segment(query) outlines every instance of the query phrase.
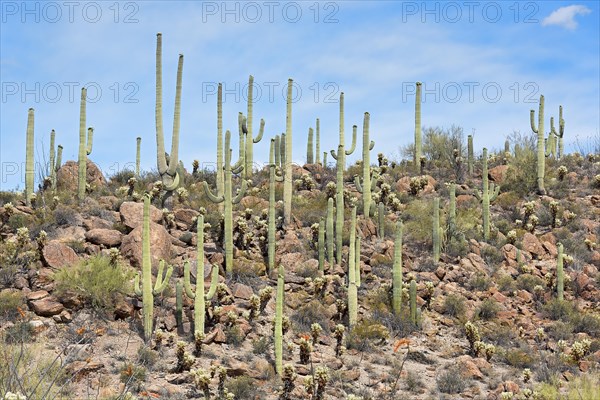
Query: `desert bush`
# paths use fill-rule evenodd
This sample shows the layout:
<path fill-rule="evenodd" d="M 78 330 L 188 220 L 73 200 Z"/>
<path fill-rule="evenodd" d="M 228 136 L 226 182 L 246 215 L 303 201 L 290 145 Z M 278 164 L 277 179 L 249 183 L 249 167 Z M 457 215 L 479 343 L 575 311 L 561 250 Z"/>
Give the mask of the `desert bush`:
<path fill-rule="evenodd" d="M 560 340 L 566 340 L 571 338 L 573 333 L 573 326 L 570 322 L 557 321 L 548 327 L 548 336 L 557 341 Z"/>
<path fill-rule="evenodd" d="M 483 291 L 488 290 L 491 284 L 491 281 L 488 276 L 484 273 L 478 273 L 473 275 L 472 276 L 468 283 L 469 287 L 473 290 Z"/>
<path fill-rule="evenodd" d="M 317 323 L 323 327 L 328 327 L 330 316 L 327 309 L 321 301 L 313 300 L 298 308 L 292 315 L 290 319 L 294 325 L 294 329 L 299 332 L 309 332 L 311 324 Z"/>
<path fill-rule="evenodd" d="M 77 294 L 83 301 L 97 311 L 112 312 L 116 301 L 120 295 L 125 295 L 131 292 L 131 286 L 130 282 L 133 277 L 133 271 L 119 263 L 112 265 L 110 257 L 99 256 L 95 256 L 88 259 L 80 261 L 77 265 L 61 268 L 54 276 L 54 280 L 56 284 L 55 294 L 60 295 L 68 292 Z"/>
<path fill-rule="evenodd" d="M 253 354 L 257 355 L 261 355 L 265 354 L 269 351 L 270 345 L 269 341 L 266 336 L 262 336 L 262 337 L 255 339 L 252 340 L 252 344 Z"/>
<path fill-rule="evenodd" d="M 514 349 L 508 349 L 504 354 L 504 360 L 507 364 L 520 369 L 527 368 L 531 367 L 534 363 L 534 359 L 528 350 L 516 348 Z"/>
<path fill-rule="evenodd" d="M 19 308 L 24 309 L 24 299 L 22 294 L 20 291 L 8 290 L 4 290 L 0 292 L 0 320 L 4 319 L 9 320 L 13 320 L 19 313 Z"/>
<path fill-rule="evenodd" d="M 488 298 L 483 301 L 479 307 L 476 312 L 477 317 L 485 320 L 489 320 L 495 318 L 500 308 L 498 304 L 494 299 Z"/>
<path fill-rule="evenodd" d="M 510 142 L 514 145 L 519 145 L 516 154 L 510 158 L 507 178 L 501 186 L 501 191 L 513 191 L 521 198 L 537 188 L 537 184 L 536 153 L 536 137 L 533 133 L 525 134 L 518 132 L 514 132 L 509 137 Z"/>
<path fill-rule="evenodd" d="M 575 312 L 572 313 L 570 321 L 573 327 L 573 332 L 582 332 L 586 333 L 592 337 L 596 338 L 600 337 L 600 319 L 597 315 L 593 315 L 588 313 Z"/>
<path fill-rule="evenodd" d="M 453 294 L 449 294 L 444 300 L 444 314 L 448 315 L 452 317 L 459 317 L 463 316 L 466 310 L 465 301 L 463 297 L 459 295 Z"/>
<path fill-rule="evenodd" d="M 241 376 L 236 378 L 230 379 L 226 382 L 225 386 L 229 392 L 234 394 L 235 399 L 245 400 L 243 399 L 251 400 L 257 398 L 259 387 L 255 383 L 253 379 L 247 376 Z"/>
<path fill-rule="evenodd" d="M 512 293 L 515 289 L 515 282 L 513 278 L 509 275 L 502 275 L 499 279 L 498 277 L 497 283 L 498 289 L 502 292 L 508 293 Z"/>
<path fill-rule="evenodd" d="M 440 392 L 448 394 L 457 394 L 462 392 L 466 387 L 466 380 L 462 377 L 460 368 L 457 366 L 451 366 L 451 367 L 437 375 L 436 380 L 437 386 Z"/>
<path fill-rule="evenodd" d="M 420 393 L 425 385 L 423 380 L 420 374 L 419 374 L 414 371 L 408 371 L 405 380 L 406 389 L 412 393 Z"/>
<path fill-rule="evenodd" d="M 387 328 L 374 320 L 368 319 L 363 319 L 356 324 L 349 332 L 346 338 L 346 347 L 350 349 L 355 349 L 361 351 L 367 351 L 378 345 L 384 343 L 389 337 L 389 332 Z"/>
<path fill-rule="evenodd" d="M 533 293 L 535 287 L 539 285 L 543 287 L 545 283 L 542 279 L 534 275 L 530 274 L 522 274 L 517 277 L 516 284 L 517 288 L 523 290 Z"/>
<path fill-rule="evenodd" d="M 572 304 L 565 300 L 552 299 L 545 304 L 543 308 L 544 314 L 549 318 L 556 320 L 569 320 L 575 310 Z"/>

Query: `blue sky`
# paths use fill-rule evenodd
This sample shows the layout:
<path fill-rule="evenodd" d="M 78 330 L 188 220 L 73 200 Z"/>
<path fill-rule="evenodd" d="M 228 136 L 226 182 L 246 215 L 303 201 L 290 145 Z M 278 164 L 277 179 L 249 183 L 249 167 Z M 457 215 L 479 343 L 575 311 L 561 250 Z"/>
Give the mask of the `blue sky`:
<path fill-rule="evenodd" d="M 79 101 L 81 86 L 88 85 L 87 123 L 96 129 L 91 157 L 108 176 L 134 162 L 136 136 L 142 136 L 142 169 L 156 169 L 154 110 L 156 32 L 163 32 L 163 100 L 166 146 L 169 150 L 178 53 L 184 54 L 180 157 L 189 170 L 193 159 L 214 163 L 216 146 L 216 82 L 225 84 L 224 127 L 237 134 L 237 112 L 246 110 L 245 90 L 249 74 L 254 75 L 256 91 L 261 93 L 254 106 L 255 132 L 260 118 L 265 118 L 267 139 L 285 130 L 285 87 L 288 78 L 293 78 L 299 90 L 293 108 L 294 161 L 305 162 L 307 130 L 321 118 L 321 149 L 333 149 L 338 143 L 338 98 L 341 91 L 345 93 L 345 121 L 347 135 L 354 123 L 360 127 L 365 110 L 371 113 L 371 137 L 376 143 L 374 153 L 382 152 L 394 158 L 399 156 L 399 147 L 412 142 L 414 125 L 414 81 L 423 81 L 423 126 L 462 126 L 466 134 L 475 131 L 475 147 L 501 148 L 506 136 L 514 130 L 529 133 L 529 109 L 536 108 L 540 93 L 546 97 L 546 125 L 562 103 L 566 124 L 565 143 L 598 135 L 600 122 L 600 52 L 599 3 L 595 1 L 494 2 L 350 1 L 324 2 L 172 2 L 153 1 L 105 2 L 39 2 L 1 1 L 0 6 L 0 166 L 0 190 L 23 189 L 22 167 L 25 159 L 25 136 L 28 107 L 35 108 L 36 160 L 42 160 L 48 150 L 50 130 L 57 130 L 57 142 L 64 146 L 63 160 L 76 160 L 78 145 Z M 255 162 L 267 161 L 268 139 L 255 146 Z"/>

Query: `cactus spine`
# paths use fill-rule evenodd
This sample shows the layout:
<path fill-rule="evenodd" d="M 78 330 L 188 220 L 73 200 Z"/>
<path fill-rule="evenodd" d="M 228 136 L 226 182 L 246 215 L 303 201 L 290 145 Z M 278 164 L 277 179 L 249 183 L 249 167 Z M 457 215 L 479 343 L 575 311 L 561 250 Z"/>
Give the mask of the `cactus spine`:
<path fill-rule="evenodd" d="M 139 177 L 140 175 L 140 164 L 141 144 L 141 137 L 137 137 L 136 140 L 136 166 L 135 173 L 136 177 Z"/>
<path fill-rule="evenodd" d="M 253 84 L 254 78 L 250 74 L 249 79 L 248 94 L 247 117 L 247 130 L 246 139 L 245 162 L 245 177 L 251 177 L 253 173 L 253 144 L 259 143 L 263 137 L 265 121 L 261 118 L 259 133 L 255 139 L 253 136 Z"/>
<path fill-rule="evenodd" d="M 371 213 L 371 204 L 372 200 L 371 189 L 375 182 L 371 176 L 370 161 L 370 152 L 373 148 L 375 143 L 369 139 L 369 128 L 370 116 L 368 112 L 365 112 L 363 122 L 363 163 L 362 167 L 363 169 L 362 186 L 358 176 L 355 177 L 355 184 L 358 191 L 362 193 L 363 205 L 363 216 L 369 217 Z"/>
<path fill-rule="evenodd" d="M 327 210 L 326 234 L 327 242 L 327 259 L 330 265 L 332 265 L 335 263 L 334 256 L 334 228 L 333 205 L 334 201 L 332 197 L 328 199 Z"/>
<path fill-rule="evenodd" d="M 357 302 L 357 287 L 356 280 L 355 257 L 356 214 L 356 206 L 352 206 L 352 216 L 350 230 L 350 242 L 348 262 L 348 304 L 349 326 L 351 327 L 355 325 L 357 321 L 357 311 L 358 307 Z"/>
<path fill-rule="evenodd" d="M 284 175 L 284 187 L 283 191 L 284 203 L 284 223 L 287 227 L 291 222 L 292 215 L 291 211 L 292 201 L 292 163 L 293 159 L 292 146 L 292 95 L 293 79 L 288 79 L 286 106 L 286 126 L 285 149 L 285 155 L 286 161 L 284 167 L 285 172 Z"/>
<path fill-rule="evenodd" d="M 325 249 L 325 230 L 324 228 L 325 224 L 325 220 L 322 218 L 319 223 L 318 234 L 318 254 L 319 270 L 322 274 L 324 271 Z"/>
<path fill-rule="evenodd" d="M 274 328 L 274 347 L 276 370 L 277 374 L 281 376 L 283 371 L 282 355 L 283 351 L 283 317 L 284 295 L 284 268 L 280 265 L 278 269 L 277 289 L 276 300 L 276 308 Z"/>
<path fill-rule="evenodd" d="M 468 135 L 468 170 L 469 176 L 473 176 L 474 166 L 474 160 L 473 141 L 473 137 L 472 135 Z"/>
<path fill-rule="evenodd" d="M 31 204 L 31 200 L 34 190 L 34 109 L 29 107 L 28 114 L 26 136 L 26 157 L 25 180 L 25 190 L 26 204 L 29 205 Z"/>
<path fill-rule="evenodd" d="M 233 205 L 239 203 L 244 195 L 247 188 L 247 184 L 246 180 L 241 180 L 241 189 L 235 197 L 232 196 L 232 172 L 230 140 L 231 136 L 230 132 L 226 131 L 225 137 L 224 162 L 224 191 L 223 195 L 216 195 L 212 193 L 206 181 L 203 182 L 205 191 L 210 200 L 215 203 L 224 203 L 224 238 L 225 256 L 226 270 L 227 274 L 231 274 L 233 270 L 233 232 L 232 211 Z"/>
<path fill-rule="evenodd" d="M 432 229 L 433 239 L 433 259 L 435 263 L 439 262 L 440 258 L 441 243 L 440 226 L 440 206 L 439 208 L 440 201 L 439 197 L 435 197 L 433 204 L 433 225 Z"/>
<path fill-rule="evenodd" d="M 402 297 L 402 284 L 403 275 L 402 264 L 402 248 L 403 242 L 402 238 L 403 232 L 402 220 L 398 220 L 396 227 L 396 233 L 394 251 L 393 276 L 392 280 L 393 286 L 393 294 L 392 307 L 395 315 L 399 315 L 401 311 Z"/>
<path fill-rule="evenodd" d="M 381 239 L 385 237 L 385 207 L 383 203 L 384 202 L 379 202 L 378 207 L 378 235 Z"/>
<path fill-rule="evenodd" d="M 144 196 L 143 222 L 142 237 L 142 286 L 141 291 L 139 283 L 140 277 L 139 271 L 135 277 L 134 284 L 135 291 L 138 296 L 142 296 L 143 304 L 143 310 L 144 338 L 146 343 L 150 342 L 153 331 L 153 310 L 154 296 L 160 294 L 166 287 L 173 271 L 173 266 L 168 266 L 166 274 L 163 277 L 164 265 L 164 260 L 160 261 L 157 275 L 154 287 L 152 287 L 152 277 L 150 245 L 150 219 L 149 214 L 150 200 L 150 196 L 147 192 Z"/>
<path fill-rule="evenodd" d="M 537 130 L 536 128 L 534 118 L 535 114 L 535 110 L 530 110 L 530 124 L 533 132 L 537 134 L 537 190 L 539 195 L 545 195 L 546 191 L 544 186 L 545 166 L 545 158 L 544 127 L 544 97 L 542 94 L 539 101 L 538 122 Z"/>
<path fill-rule="evenodd" d="M 563 258 L 563 247 L 562 243 L 558 244 L 557 268 L 557 297 L 560 301 L 564 300 L 564 281 Z"/>
<path fill-rule="evenodd" d="M 416 82 L 415 110 L 415 121 L 414 138 L 415 142 L 414 159 L 414 167 L 418 170 L 420 166 L 422 154 L 422 145 L 421 122 L 421 82 Z"/>
<path fill-rule="evenodd" d="M 417 317 L 416 296 L 416 282 L 413 278 L 410 283 L 409 297 L 410 301 L 410 318 L 414 325 L 417 325 Z"/>
<path fill-rule="evenodd" d="M 204 335 L 205 319 L 205 300 L 210 300 L 214 295 L 218 281 L 218 266 L 212 265 L 211 284 L 208 294 L 204 294 L 204 217 L 201 213 L 197 220 L 197 252 L 196 275 L 196 286 L 195 291 L 191 288 L 190 269 L 189 261 L 186 260 L 184 264 L 184 286 L 186 295 L 191 299 L 194 299 L 194 335 Z"/>
<path fill-rule="evenodd" d="M 175 102 L 171 152 L 169 156 L 169 162 L 167 163 L 165 152 L 163 126 L 162 101 L 162 34 L 158 32 L 157 37 L 156 60 L 156 97 L 155 116 L 157 147 L 157 165 L 166 193 L 164 199 L 169 197 L 179 184 L 180 177 L 177 168 L 179 164 L 178 157 L 180 122 L 181 96 L 182 84 L 183 55 L 179 54 L 177 73 Z"/>
<path fill-rule="evenodd" d="M 488 173 L 488 164 L 487 149 L 483 148 L 483 170 L 482 174 L 483 188 L 482 192 L 476 191 L 474 193 L 476 197 L 482 204 L 483 224 L 484 240 L 488 241 L 490 232 L 490 203 L 494 201 L 497 197 L 499 192 L 500 187 L 495 187 L 494 183 L 489 184 Z"/>
<path fill-rule="evenodd" d="M 343 171 L 344 147 L 342 143 L 338 147 L 337 167 L 336 184 L 336 224 L 335 228 L 336 240 L 335 239 L 336 247 L 336 259 L 338 264 L 341 264 L 342 252 L 342 235 L 344 220 L 344 207 L 343 184 Z"/>
<path fill-rule="evenodd" d="M 86 192 L 87 162 L 87 156 L 91 154 L 93 142 L 93 128 L 89 128 L 87 131 L 87 144 L 86 141 L 86 98 L 87 90 L 83 87 L 81 92 L 80 115 L 79 140 L 78 167 L 78 200 L 83 201 Z"/>
<path fill-rule="evenodd" d="M 315 150 L 316 154 L 315 153 L 316 159 L 316 163 L 319 164 L 321 163 L 320 152 L 320 121 L 318 117 L 316 120 L 316 146 Z"/>
<path fill-rule="evenodd" d="M 313 164 L 314 162 L 314 155 L 313 148 L 314 150 L 313 135 L 313 128 L 309 128 L 308 135 L 307 146 L 307 150 L 306 163 L 309 164 Z"/>
<path fill-rule="evenodd" d="M 275 139 L 271 139 L 270 146 L 269 169 L 270 174 L 269 183 L 269 198 L 268 221 L 268 272 L 273 271 L 275 267 L 275 212 L 275 183 L 283 180 L 284 179 L 276 174 L 276 163 L 274 157 L 274 153 L 277 148 L 278 144 Z"/>

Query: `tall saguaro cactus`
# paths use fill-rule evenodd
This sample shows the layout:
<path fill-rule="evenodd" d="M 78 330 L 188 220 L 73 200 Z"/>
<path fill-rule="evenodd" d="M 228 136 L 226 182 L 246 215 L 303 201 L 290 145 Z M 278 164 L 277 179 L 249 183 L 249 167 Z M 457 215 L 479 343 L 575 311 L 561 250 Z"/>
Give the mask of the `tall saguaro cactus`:
<path fill-rule="evenodd" d="M 277 291 L 276 298 L 275 323 L 274 324 L 274 347 L 276 371 L 279 376 L 281 376 L 283 371 L 283 364 L 282 360 L 283 348 L 283 319 L 284 297 L 284 287 L 285 283 L 284 279 L 285 273 L 283 266 L 280 265 L 278 269 Z"/>
<path fill-rule="evenodd" d="M 325 250 L 325 219 L 321 218 L 318 229 L 318 254 L 319 270 L 322 274 L 324 272 Z"/>
<path fill-rule="evenodd" d="M 60 168 L 62 161 L 62 156 L 63 146 L 59 144 L 55 154 L 55 132 L 53 129 L 51 132 L 50 147 L 49 163 L 50 177 L 51 188 L 53 191 L 56 190 L 56 174 Z"/>
<path fill-rule="evenodd" d="M 439 197 L 435 197 L 433 204 L 433 225 L 432 229 L 433 241 L 433 259 L 435 263 L 439 262 L 440 258 L 441 244 L 441 239 L 440 216 L 440 206 L 439 208 L 440 201 Z"/>
<path fill-rule="evenodd" d="M 140 176 L 140 169 L 141 149 L 141 137 L 137 137 L 136 140 L 136 168 L 135 172 L 137 178 L 138 177 Z"/>
<path fill-rule="evenodd" d="M 275 186 L 276 182 L 282 182 L 284 178 L 276 174 L 276 165 L 274 157 L 275 148 L 277 144 L 276 139 L 271 139 L 270 146 L 269 169 L 270 174 L 269 177 L 269 197 L 268 220 L 268 272 L 272 271 L 275 266 L 275 241 L 276 243 L 275 234 Z"/>
<path fill-rule="evenodd" d="M 338 161 L 339 165 L 341 165 L 342 169 L 345 169 L 345 156 L 350 155 L 354 152 L 356 145 L 356 131 L 357 127 L 353 126 L 352 142 L 349 150 L 345 150 L 345 145 L 344 122 L 344 95 L 343 91 L 340 95 L 339 129 L 339 145 L 342 145 L 344 150 L 341 156 L 341 160 L 339 159 L 340 155 L 333 150 L 331 150 L 331 154 L 334 159 Z"/>
<path fill-rule="evenodd" d="M 86 105 L 87 89 L 83 87 L 81 92 L 80 113 L 79 140 L 78 165 L 78 200 L 82 202 L 85 197 L 87 179 L 87 156 L 91 154 L 93 143 L 93 128 L 87 129 L 87 143 L 86 140 Z"/>
<path fill-rule="evenodd" d="M 292 97 L 293 79 L 288 80 L 286 107 L 286 130 L 285 145 L 286 161 L 284 167 L 284 187 L 283 191 L 284 203 L 284 226 L 290 226 L 292 215 L 291 211 L 292 201 L 292 164 L 293 160 L 292 145 Z"/>
<path fill-rule="evenodd" d="M 218 85 L 217 108 L 217 148 L 216 183 L 217 195 L 220 196 L 223 194 L 224 186 L 224 171 L 223 164 L 224 160 L 223 149 L 223 134 L 222 111 L 222 85 L 220 82 Z M 218 204 L 219 211 L 223 212 L 224 208 L 222 203 Z"/>
<path fill-rule="evenodd" d="M 26 204 L 29 205 L 31 204 L 31 200 L 34 190 L 34 109 L 29 107 L 28 114 L 26 136 L 26 155 L 25 178 L 25 192 Z"/>
<path fill-rule="evenodd" d="M 375 144 L 374 141 L 370 141 L 369 134 L 369 130 L 370 116 L 368 112 L 365 112 L 363 122 L 363 163 L 362 167 L 363 171 L 362 182 L 362 186 L 358 176 L 355 177 L 355 184 L 358 191 L 362 194 L 363 206 L 363 216 L 368 217 L 372 214 L 371 207 L 372 199 L 371 188 L 375 183 L 373 177 L 371 177 L 370 158 L 370 152 L 373 148 Z"/>
<path fill-rule="evenodd" d="M 358 308 L 357 299 L 357 285 L 356 278 L 355 255 L 356 222 L 356 206 L 352 206 L 352 216 L 350 230 L 350 244 L 348 260 L 348 306 L 349 326 L 351 327 L 355 325 L 357 321 Z"/>
<path fill-rule="evenodd" d="M 315 153 L 316 160 L 314 161 L 318 164 L 322 163 L 321 162 L 320 151 L 320 121 L 318 117 L 316 120 L 316 146 L 315 150 L 316 154 Z"/>
<path fill-rule="evenodd" d="M 557 158 L 560 159 L 564 154 L 564 144 L 563 140 L 564 132 L 564 128 L 565 122 L 563 118 L 563 109 L 561 104 L 559 107 L 559 132 L 556 131 L 554 125 L 554 120 L 555 119 L 551 118 L 551 135 L 554 135 L 558 142 L 558 149 Z"/>
<path fill-rule="evenodd" d="M 336 186 L 336 224 L 335 229 L 336 241 L 336 259 L 338 264 L 341 264 L 342 260 L 342 235 L 344 220 L 344 207 L 343 184 L 343 173 L 344 169 L 343 164 L 344 154 L 344 147 L 342 143 L 338 147 L 337 165 Z"/>
<path fill-rule="evenodd" d="M 217 265 L 212 265 L 211 280 L 211 285 L 208 293 L 205 295 L 204 286 L 204 216 L 200 214 L 197 220 L 197 252 L 196 275 L 196 287 L 194 291 L 191 286 L 190 271 L 190 262 L 186 260 L 184 264 L 184 286 L 186 295 L 190 298 L 194 300 L 194 336 L 204 337 L 205 319 L 206 308 L 205 305 L 205 300 L 210 300 L 214 296 L 218 282 L 219 270 Z"/>
<path fill-rule="evenodd" d="M 456 185 L 454 182 L 450 184 L 449 191 L 449 204 L 448 221 L 448 225 L 454 232 L 456 225 Z"/>
<path fill-rule="evenodd" d="M 530 110 L 530 124 L 533 132 L 537 134 L 537 188 L 538 194 L 542 195 L 546 194 L 544 183 L 545 169 L 545 162 L 546 152 L 544 138 L 544 96 L 540 94 L 538 117 L 538 125 L 536 129 L 534 118 L 535 114 L 535 110 Z"/>
<path fill-rule="evenodd" d="M 392 281 L 393 289 L 393 294 L 392 307 L 395 315 L 399 315 L 401 311 L 402 297 L 402 280 L 403 270 L 402 265 L 403 227 L 402 222 L 400 219 L 396 225 L 396 234 L 394 248 L 394 257 Z"/>
<path fill-rule="evenodd" d="M 416 82 L 415 109 L 415 118 L 414 141 L 414 166 L 417 171 L 420 167 L 422 153 L 422 143 L 421 120 L 421 90 L 422 82 Z"/>
<path fill-rule="evenodd" d="M 314 151 L 313 132 L 313 128 L 311 127 L 308 132 L 307 149 L 306 163 L 309 164 L 313 164 L 314 162 Z"/>
<path fill-rule="evenodd" d="M 332 265 L 335 263 L 334 254 L 334 236 L 335 238 L 334 229 L 334 222 L 333 211 L 334 213 L 333 206 L 334 202 L 333 198 L 328 198 L 327 210 L 326 223 L 327 259 L 330 265 Z"/>
<path fill-rule="evenodd" d="M 247 117 L 247 130 L 246 139 L 245 162 L 245 176 L 248 178 L 252 176 L 253 172 L 253 145 L 259 143 L 263 137 L 265 121 L 261 119 L 258 137 L 254 138 L 253 133 L 253 86 L 254 78 L 250 74 L 249 79 L 248 94 Z"/>
<path fill-rule="evenodd" d="M 468 170 L 469 176 L 472 176 L 474 171 L 474 160 L 473 141 L 473 137 L 472 135 L 468 135 Z"/>
<path fill-rule="evenodd" d="M 179 164 L 178 157 L 180 122 L 182 79 L 183 59 L 183 54 L 179 54 L 177 73 L 175 102 L 171 150 L 168 163 L 165 154 L 162 107 L 162 34 L 158 32 L 157 36 L 156 59 L 156 100 L 155 115 L 157 146 L 157 166 L 166 192 L 165 199 L 169 197 L 179 184 L 180 177 L 177 168 Z"/>
<path fill-rule="evenodd" d="M 564 281 L 563 258 L 563 246 L 560 242 L 557 247 L 558 247 L 557 266 L 557 297 L 560 301 L 564 300 Z"/>
<path fill-rule="evenodd" d="M 234 198 L 232 195 L 232 172 L 230 140 L 232 135 L 227 130 L 225 135 L 224 164 L 224 191 L 223 195 L 213 194 L 210 189 L 206 181 L 203 182 L 204 189 L 210 200 L 215 203 L 224 203 L 224 238 L 225 256 L 226 270 L 227 274 L 231 274 L 233 270 L 233 210 L 233 205 L 239 203 L 243 197 L 247 188 L 247 184 L 246 180 L 242 179 L 241 184 L 241 189 Z"/>
<path fill-rule="evenodd" d="M 498 196 L 500 187 L 495 187 L 494 183 L 489 184 L 488 171 L 488 162 L 487 149 L 483 148 L 483 165 L 482 178 L 483 186 L 482 191 L 475 191 L 474 194 L 477 199 L 482 203 L 482 209 L 484 240 L 488 240 L 490 233 L 490 203 L 494 201 Z"/>
<path fill-rule="evenodd" d="M 143 306 L 143 316 L 144 334 L 145 342 L 149 343 L 151 339 L 153 331 L 153 312 L 154 296 L 160 294 L 167 286 L 173 270 L 173 266 L 168 266 L 166 273 L 163 278 L 164 266 L 164 260 L 160 260 L 158 272 L 154 287 L 152 287 L 152 274 L 150 244 L 150 218 L 149 214 L 150 200 L 150 196 L 147 192 L 144 196 L 143 222 L 142 231 L 142 286 L 141 291 L 139 283 L 140 277 L 139 271 L 135 277 L 134 286 L 135 291 L 138 296 L 142 296 Z"/>

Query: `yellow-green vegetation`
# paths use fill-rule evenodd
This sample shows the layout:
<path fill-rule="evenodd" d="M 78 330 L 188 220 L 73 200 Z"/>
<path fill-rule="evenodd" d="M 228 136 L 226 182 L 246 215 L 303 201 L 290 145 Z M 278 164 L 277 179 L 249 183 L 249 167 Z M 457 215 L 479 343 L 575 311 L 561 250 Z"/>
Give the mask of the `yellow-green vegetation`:
<path fill-rule="evenodd" d="M 536 390 L 539 394 L 541 400 L 566 400 L 597 399 L 599 394 L 598 389 L 600 386 L 600 373 L 596 372 L 586 374 L 577 376 L 565 384 L 561 388 L 561 382 L 543 383 L 537 386 Z"/>
<path fill-rule="evenodd" d="M 133 278 L 133 271 L 129 268 L 118 262 L 115 264 L 111 263 L 111 258 L 102 256 L 95 256 L 84 260 L 75 265 L 62 268 L 54 274 L 54 280 L 56 284 L 55 292 L 59 296 L 66 293 L 73 293 L 80 297 L 86 304 L 99 311 L 111 312 L 114 307 L 116 302 L 120 296 L 132 293 L 131 279 Z"/>
<path fill-rule="evenodd" d="M 5 319 L 9 320 L 13 320 L 19 313 L 19 309 L 25 309 L 23 294 L 19 291 L 13 290 L 5 290 L 0 292 L 0 320 Z"/>

